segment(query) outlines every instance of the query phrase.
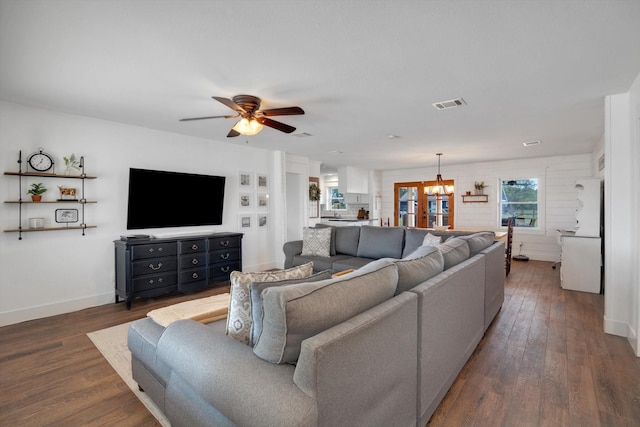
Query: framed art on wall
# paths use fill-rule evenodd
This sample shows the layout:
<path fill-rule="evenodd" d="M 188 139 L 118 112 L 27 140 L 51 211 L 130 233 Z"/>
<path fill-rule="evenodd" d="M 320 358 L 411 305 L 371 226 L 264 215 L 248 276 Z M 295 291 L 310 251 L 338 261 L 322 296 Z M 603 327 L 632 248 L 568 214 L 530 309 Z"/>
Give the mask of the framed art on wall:
<path fill-rule="evenodd" d="M 269 189 L 270 180 L 268 174 L 260 173 L 257 176 L 256 181 L 256 185 L 258 190 L 262 190 L 264 191 Z"/>
<path fill-rule="evenodd" d="M 240 208 L 251 208 L 252 206 L 252 198 L 251 193 L 240 193 L 239 196 L 239 204 Z"/>
<path fill-rule="evenodd" d="M 260 229 L 268 229 L 269 227 L 269 215 L 267 214 L 258 214 L 257 217 L 257 228 Z"/>
<path fill-rule="evenodd" d="M 253 173 L 249 172 L 245 172 L 241 171 L 240 173 L 239 171 L 239 187 L 240 189 L 249 190 L 253 188 Z"/>
<path fill-rule="evenodd" d="M 269 195 L 264 193 L 258 193 L 256 199 L 256 203 L 258 208 L 264 210 L 264 209 L 268 209 L 269 205 Z"/>
<path fill-rule="evenodd" d="M 78 209 L 56 209 L 55 214 L 55 221 L 58 223 L 73 223 L 78 222 Z"/>
<path fill-rule="evenodd" d="M 248 230 L 252 228 L 252 215 L 239 215 L 239 222 L 238 226 L 239 230 Z"/>

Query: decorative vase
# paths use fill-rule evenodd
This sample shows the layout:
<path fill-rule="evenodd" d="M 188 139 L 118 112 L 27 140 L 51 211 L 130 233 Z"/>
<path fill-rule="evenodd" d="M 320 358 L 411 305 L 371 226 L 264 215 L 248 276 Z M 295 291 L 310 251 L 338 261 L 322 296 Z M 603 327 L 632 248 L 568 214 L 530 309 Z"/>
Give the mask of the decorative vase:
<path fill-rule="evenodd" d="M 31 195 L 32 201 L 35 202 L 40 202 L 42 198 L 42 195 Z"/>
<path fill-rule="evenodd" d="M 482 195 L 484 194 L 484 190 L 482 189 L 476 189 L 475 191 L 475 195 Z"/>

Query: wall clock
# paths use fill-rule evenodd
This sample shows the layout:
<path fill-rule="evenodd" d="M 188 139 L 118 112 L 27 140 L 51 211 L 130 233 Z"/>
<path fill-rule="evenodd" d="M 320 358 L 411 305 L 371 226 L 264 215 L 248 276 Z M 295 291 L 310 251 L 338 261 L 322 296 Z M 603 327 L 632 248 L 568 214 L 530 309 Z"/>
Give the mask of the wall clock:
<path fill-rule="evenodd" d="M 28 165 L 35 171 L 40 172 L 44 172 L 49 170 L 53 168 L 54 162 L 53 158 L 50 154 L 46 153 L 42 147 L 40 147 L 38 152 L 31 154 L 27 159 Z"/>

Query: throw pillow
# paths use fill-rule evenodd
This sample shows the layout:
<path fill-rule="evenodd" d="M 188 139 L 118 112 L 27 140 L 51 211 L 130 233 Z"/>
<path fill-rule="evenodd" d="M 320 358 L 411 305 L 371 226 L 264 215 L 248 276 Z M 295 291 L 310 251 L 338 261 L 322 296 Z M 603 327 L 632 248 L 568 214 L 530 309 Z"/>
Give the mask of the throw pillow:
<path fill-rule="evenodd" d="M 315 228 L 328 228 L 332 230 L 331 235 L 330 252 L 330 256 L 332 256 L 336 255 L 336 227 L 329 225 L 328 225 L 320 223 L 316 224 Z"/>
<path fill-rule="evenodd" d="M 331 234 L 331 229 L 327 228 L 313 228 L 305 227 L 303 230 L 303 246 L 301 255 L 306 256 L 313 256 L 328 257 L 330 256 Z"/>
<path fill-rule="evenodd" d="M 431 246 L 438 246 L 442 241 L 440 236 L 435 236 L 430 233 L 427 233 L 424 238 L 423 241 L 422 245 Z"/>
<path fill-rule="evenodd" d="M 333 279 L 310 283 L 303 283 L 285 286 L 267 288 L 262 292 L 263 304 L 263 330 L 253 350 L 258 357 L 269 362 L 279 364 L 296 362 L 300 353 L 301 343 L 306 339 L 343 322 L 391 298 L 396 290 L 398 277 L 397 268 L 392 262 L 377 263 L 379 268 L 372 271 L 365 267 L 352 273 Z"/>
<path fill-rule="evenodd" d="M 287 269 L 262 272 L 254 272 L 244 273 L 237 271 L 233 271 L 230 276 L 230 290 L 231 296 L 229 306 L 229 311 L 227 319 L 226 334 L 239 341 L 245 344 L 249 344 L 251 327 L 251 314 L 249 284 L 252 282 L 259 282 L 276 281 L 288 279 L 309 277 L 313 272 L 313 261 L 305 264 Z"/>
<path fill-rule="evenodd" d="M 251 309 L 251 315 L 252 319 L 251 326 L 251 332 L 250 345 L 254 346 L 258 339 L 262 331 L 263 308 L 262 297 L 262 291 L 269 287 L 289 285 L 306 282 L 314 282 L 329 279 L 332 277 L 332 270 L 325 270 L 323 271 L 304 278 L 283 280 L 272 282 L 253 282 L 249 285 Z"/>

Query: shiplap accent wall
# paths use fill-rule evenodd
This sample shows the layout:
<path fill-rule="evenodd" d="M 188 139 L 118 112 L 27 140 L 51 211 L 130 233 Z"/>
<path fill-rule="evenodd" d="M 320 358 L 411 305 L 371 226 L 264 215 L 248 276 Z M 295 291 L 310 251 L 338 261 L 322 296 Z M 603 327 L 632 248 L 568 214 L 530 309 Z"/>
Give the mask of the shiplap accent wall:
<path fill-rule="evenodd" d="M 443 161 L 441 168 L 443 178 L 455 180 L 456 187 L 455 206 L 455 229 L 496 230 L 504 229 L 499 226 L 499 183 L 501 179 L 530 178 L 538 178 L 541 191 L 543 195 L 539 208 L 538 229 L 516 229 L 514 233 L 513 252 L 518 255 L 522 241 L 522 254 L 536 260 L 560 261 L 560 247 L 557 241 L 557 230 L 575 227 L 575 212 L 577 205 L 575 179 L 593 177 L 592 153 L 578 155 L 503 161 L 456 165 L 450 165 Z M 437 172 L 436 167 L 419 169 L 381 171 L 382 216 L 386 221 L 388 217 L 393 225 L 394 203 L 394 183 L 433 180 Z M 463 203 L 461 195 L 468 191 L 473 191 L 475 181 L 484 181 L 488 187 L 484 190 L 489 199 L 489 203 Z"/>

